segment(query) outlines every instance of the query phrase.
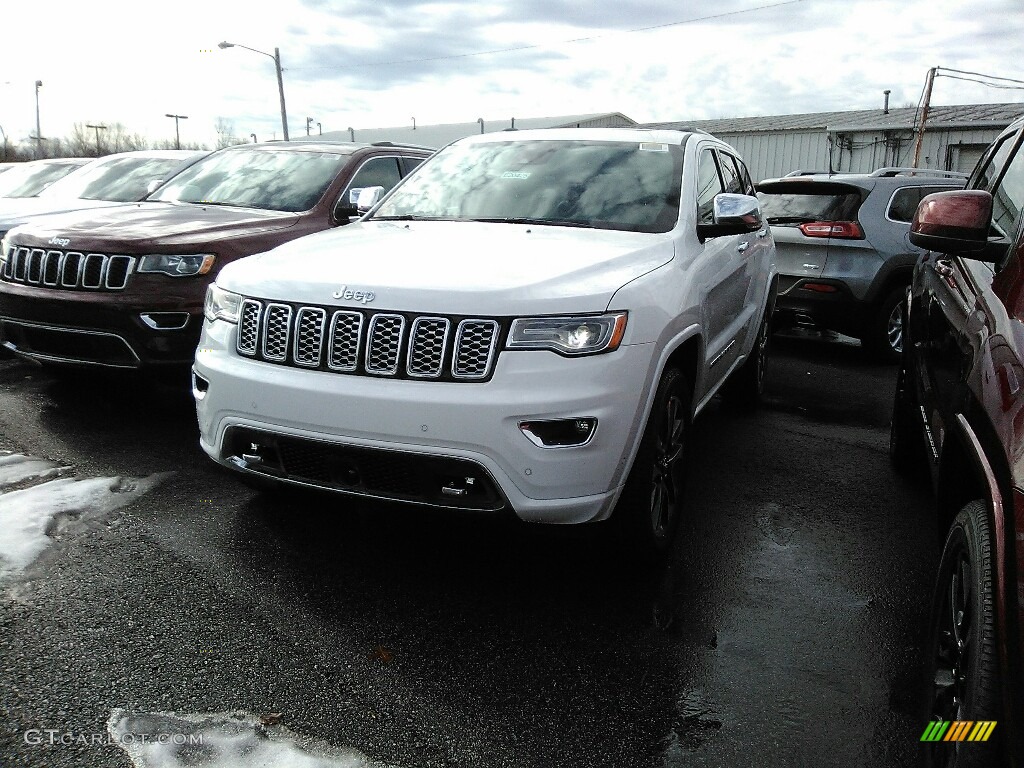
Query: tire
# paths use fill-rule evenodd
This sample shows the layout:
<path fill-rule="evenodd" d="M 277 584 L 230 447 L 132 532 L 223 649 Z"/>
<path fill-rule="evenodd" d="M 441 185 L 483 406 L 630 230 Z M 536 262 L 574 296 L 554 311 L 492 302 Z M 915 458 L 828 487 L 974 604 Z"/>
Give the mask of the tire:
<path fill-rule="evenodd" d="M 690 384 L 679 369 L 669 368 L 662 376 L 637 454 L 615 511 L 614 518 L 626 535 L 626 540 L 636 556 L 644 562 L 659 562 L 667 556 L 682 512 L 687 445 L 691 420 L 692 397 Z"/>
<path fill-rule="evenodd" d="M 906 286 L 901 286 L 888 294 L 879 306 L 866 332 L 861 338 L 862 345 L 879 361 L 885 363 L 896 363 L 901 359 L 903 346 L 905 317 Z"/>
<path fill-rule="evenodd" d="M 723 397 L 729 405 L 738 410 L 750 412 L 756 410 L 765 389 L 765 378 L 771 333 L 771 321 L 766 311 L 758 328 L 756 338 L 749 357 L 740 368 L 735 371 L 724 385 L 722 391 Z"/>
<path fill-rule="evenodd" d="M 965 506 L 954 519 L 945 543 L 933 598 L 928 645 L 928 701 L 927 720 L 1000 721 L 999 667 L 995 631 L 995 618 L 992 533 L 985 501 L 975 500 Z M 924 742 L 925 765 L 979 768 L 999 765 L 999 731 L 997 726 L 993 738 L 985 742 Z"/>
<path fill-rule="evenodd" d="M 925 443 L 919 417 L 915 410 L 915 401 L 907 380 L 906 366 L 902 365 L 898 373 L 890 426 L 889 455 L 891 464 L 898 473 L 907 476 L 922 475 L 926 465 Z"/>

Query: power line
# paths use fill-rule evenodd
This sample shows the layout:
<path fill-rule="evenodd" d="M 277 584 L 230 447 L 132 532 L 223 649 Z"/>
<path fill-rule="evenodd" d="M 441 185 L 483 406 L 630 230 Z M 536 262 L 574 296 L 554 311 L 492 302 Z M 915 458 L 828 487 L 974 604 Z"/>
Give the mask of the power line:
<path fill-rule="evenodd" d="M 507 48 L 424 58 L 330 66 L 289 67 L 292 71 L 322 69 L 320 70 L 358 68 L 376 66 L 388 66 L 461 59 L 480 56 L 514 52 L 596 40 L 613 35 L 642 32 L 736 16 L 801 3 L 805 0 L 783 0 L 777 2 L 740 10 L 707 15 L 678 21 L 624 30 L 615 30 L 604 34 L 545 43 L 532 44 Z"/>
<path fill-rule="evenodd" d="M 997 84 L 974 78 L 963 77 L 955 75 L 944 74 L 940 72 L 937 76 L 945 77 L 951 79 L 981 84 L 995 89 L 1016 90 L 1024 90 L 1024 84 L 1016 86 Z M 1017 83 L 1022 81 L 1013 81 Z"/>
<path fill-rule="evenodd" d="M 954 72 L 963 75 L 971 75 L 988 79 L 989 80 L 997 80 L 1024 85 L 1024 80 L 1020 80 L 974 72 L 941 67 L 937 67 L 937 72 Z"/>

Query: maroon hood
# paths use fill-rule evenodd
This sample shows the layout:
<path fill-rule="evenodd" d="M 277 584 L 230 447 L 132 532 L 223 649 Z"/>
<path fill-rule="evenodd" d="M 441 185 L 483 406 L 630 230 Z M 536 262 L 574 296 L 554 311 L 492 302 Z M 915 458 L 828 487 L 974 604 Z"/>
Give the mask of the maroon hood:
<path fill-rule="evenodd" d="M 293 227 L 303 214 L 213 205 L 143 202 L 102 209 L 49 216 L 13 230 L 11 240 L 20 245 L 46 246 L 51 245 L 77 250 L 84 249 L 130 253 L 168 247 L 193 245 L 264 234 Z"/>

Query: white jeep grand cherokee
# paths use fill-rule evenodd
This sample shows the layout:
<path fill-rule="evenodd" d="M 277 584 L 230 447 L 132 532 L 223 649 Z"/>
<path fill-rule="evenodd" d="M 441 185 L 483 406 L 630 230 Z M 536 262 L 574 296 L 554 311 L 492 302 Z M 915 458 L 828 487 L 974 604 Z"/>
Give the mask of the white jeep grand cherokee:
<path fill-rule="evenodd" d="M 217 461 L 265 482 L 299 484 L 350 495 L 485 512 L 509 509 L 525 521 L 577 524 L 616 516 L 652 555 L 665 551 L 680 510 L 684 457 L 690 421 L 718 392 L 751 406 L 761 393 L 775 280 L 774 245 L 743 163 L 729 146 L 704 133 L 623 129 L 561 129 L 484 134 L 458 141 L 439 151 L 353 226 L 302 238 L 225 267 L 209 291 L 193 382 L 203 449 Z"/>

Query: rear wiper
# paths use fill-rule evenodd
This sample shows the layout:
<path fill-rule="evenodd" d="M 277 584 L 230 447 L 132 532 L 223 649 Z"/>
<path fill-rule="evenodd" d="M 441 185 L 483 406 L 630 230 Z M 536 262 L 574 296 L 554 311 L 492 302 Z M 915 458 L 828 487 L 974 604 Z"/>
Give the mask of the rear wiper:
<path fill-rule="evenodd" d="M 491 223 L 527 224 L 538 225 L 565 226 L 583 228 L 596 228 L 594 224 L 582 221 L 567 219 L 535 218 L 530 217 L 486 217 L 469 219 L 476 222 Z"/>

